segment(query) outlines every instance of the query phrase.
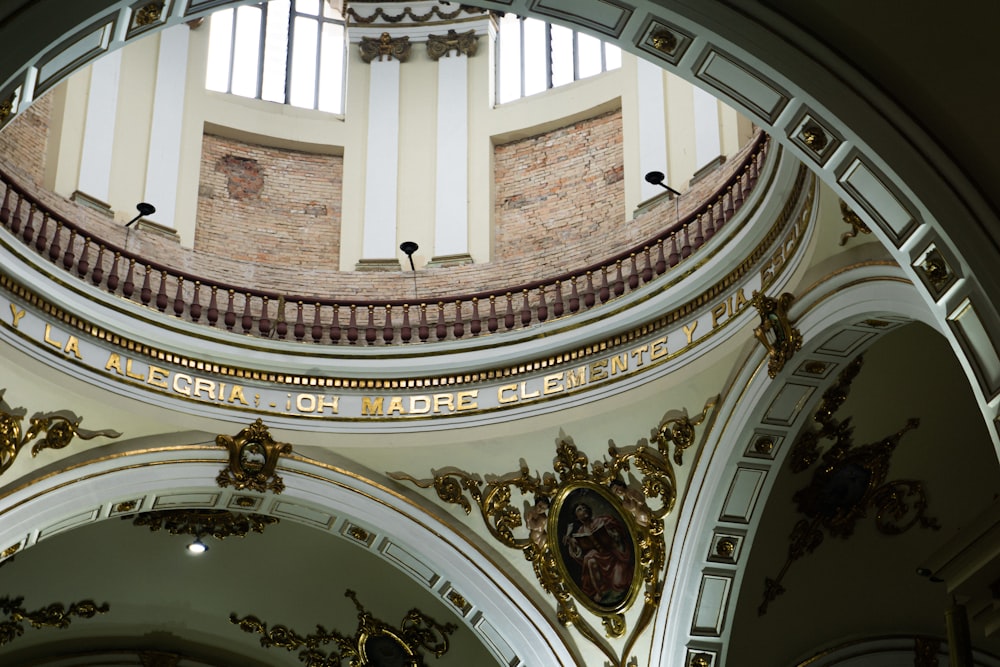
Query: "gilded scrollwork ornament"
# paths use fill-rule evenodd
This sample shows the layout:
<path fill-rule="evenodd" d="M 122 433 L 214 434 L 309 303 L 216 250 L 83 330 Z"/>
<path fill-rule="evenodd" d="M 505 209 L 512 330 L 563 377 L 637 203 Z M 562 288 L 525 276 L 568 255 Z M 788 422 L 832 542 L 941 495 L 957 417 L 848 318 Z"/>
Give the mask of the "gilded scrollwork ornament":
<path fill-rule="evenodd" d="M 788 310 L 795 297 L 787 291 L 776 298 L 768 297 L 762 292 L 754 291 L 751 302 L 758 311 L 760 318 L 760 325 L 754 329 L 754 335 L 767 351 L 769 356 L 768 377 L 775 378 L 787 362 L 802 345 L 802 336 L 799 330 L 793 327 L 789 317 Z"/>
<path fill-rule="evenodd" d="M 935 530 L 940 528 L 936 519 L 927 516 L 928 503 L 922 482 L 913 479 L 887 480 L 892 455 L 905 434 L 919 425 L 919 420 L 911 418 L 900 430 L 873 443 L 855 447 L 851 418 L 838 419 L 836 414 L 847 398 L 853 380 L 861 370 L 863 358 L 859 356 L 850 363 L 826 392 L 813 417 L 816 426 L 807 427 L 798 437 L 790 452 L 789 467 L 794 474 L 815 467 L 811 481 L 793 495 L 793 501 L 801 518 L 795 524 L 790 535 L 786 561 L 776 576 L 766 578 L 763 600 L 757 610 L 760 615 L 765 614 L 770 603 L 786 591 L 781 581 L 793 563 L 811 553 L 823 543 L 826 535 L 845 539 L 853 535 L 857 521 L 873 513 L 876 530 L 886 535 L 897 535 L 915 526 Z M 824 441 L 833 441 L 824 451 L 820 443 Z"/>
<path fill-rule="evenodd" d="M 388 60 L 395 59 L 402 63 L 409 58 L 411 47 L 409 36 L 405 36 L 394 38 L 387 32 L 383 32 L 379 38 L 361 37 L 359 47 L 362 60 L 366 63 L 370 63 L 374 60 Z"/>
<path fill-rule="evenodd" d="M 417 479 L 403 472 L 390 473 L 391 478 L 410 482 L 421 488 L 433 488 L 442 501 L 462 507 L 470 515 L 474 504 L 492 537 L 505 546 L 520 551 L 531 564 L 541 588 L 556 599 L 556 618 L 562 625 L 572 625 L 617 666 L 624 665 L 630 649 L 653 618 L 660 599 L 662 583 L 660 577 L 665 564 L 664 517 L 673 509 L 677 494 L 677 483 L 668 448 L 673 441 L 675 459 L 694 442 L 694 427 L 702 424 L 715 401 L 710 399 L 703 413 L 690 420 L 684 412 L 668 413 L 653 432 L 653 443 L 641 438 L 633 447 L 619 447 L 610 440 L 606 456 L 592 462 L 575 444 L 570 436 L 559 433 L 551 472 L 533 473 L 522 460 L 519 470 L 498 476 L 482 476 L 453 468 L 432 471 L 433 478 Z M 628 628 L 625 615 L 641 595 L 643 604 L 620 654 L 586 619 L 582 609 L 600 618 L 606 637 L 625 638 Z M 521 499 L 512 497 L 516 489 Z"/>
<path fill-rule="evenodd" d="M 27 430 L 22 431 L 22 423 L 27 411 L 23 408 L 12 408 L 2 399 L 6 390 L 0 390 L 0 476 L 9 469 L 24 446 L 35 440 L 31 450 L 33 458 L 46 449 L 64 449 L 77 437 L 84 440 L 88 440 L 98 437 L 118 438 L 122 433 L 109 429 L 93 431 L 79 428 L 83 418 L 65 410 L 46 413 L 37 413 L 30 418 Z"/>
<path fill-rule="evenodd" d="M 279 523 L 278 518 L 258 514 L 209 509 L 180 509 L 152 511 L 133 515 L 121 516 L 122 520 L 131 520 L 134 526 L 148 527 L 151 532 L 165 531 L 172 535 L 191 535 L 199 538 L 209 536 L 221 540 L 231 537 L 242 538 L 253 532 L 262 534 L 267 526 Z"/>
<path fill-rule="evenodd" d="M 427 40 L 427 49 L 428 55 L 432 60 L 436 61 L 453 51 L 460 55 L 472 57 L 477 53 L 478 41 L 474 28 L 460 34 L 453 29 L 449 29 L 446 35 L 439 35 L 429 34 Z"/>
<path fill-rule="evenodd" d="M 269 628 L 267 623 L 252 615 L 241 617 L 230 614 L 230 622 L 240 627 L 244 632 L 261 635 L 260 643 L 263 648 L 282 648 L 288 651 L 299 651 L 299 659 L 307 667 L 339 667 L 346 660 L 353 667 L 384 665 L 424 665 L 424 652 L 439 658 L 449 650 L 449 636 L 458 628 L 453 623 L 442 624 L 415 608 L 408 611 L 397 629 L 376 618 L 360 604 L 354 591 L 348 589 L 344 594 L 353 601 L 358 611 L 358 627 L 352 636 L 317 625 L 314 633 L 303 635 L 284 625 L 273 625 Z M 325 645 L 332 645 L 331 649 L 324 649 Z"/>
<path fill-rule="evenodd" d="M 27 610 L 23 605 L 24 597 L 0 597 L 0 613 L 6 616 L 6 620 L 0 622 L 0 646 L 5 645 L 24 634 L 26 623 L 35 629 L 48 628 L 68 628 L 74 617 L 87 619 L 109 612 L 109 604 L 97 605 L 92 599 L 72 603 L 67 606 L 60 603 L 53 603 L 32 611 Z"/>
<path fill-rule="evenodd" d="M 851 226 L 850 230 L 842 234 L 839 245 L 844 246 L 848 240 L 855 237 L 859 234 L 871 234 L 871 230 L 853 210 L 842 200 L 840 200 L 840 209 L 843 221 L 847 224 Z"/>
<path fill-rule="evenodd" d="M 284 490 L 284 481 L 275 471 L 279 457 L 292 451 L 291 444 L 275 442 L 262 420 L 258 418 L 252 425 L 241 430 L 235 437 L 221 434 L 216 437 L 216 444 L 228 448 L 230 458 L 228 466 L 221 471 L 216 479 L 219 486 L 224 488 L 230 486 L 238 490 L 248 490 L 263 493 L 270 490 L 277 494 Z"/>

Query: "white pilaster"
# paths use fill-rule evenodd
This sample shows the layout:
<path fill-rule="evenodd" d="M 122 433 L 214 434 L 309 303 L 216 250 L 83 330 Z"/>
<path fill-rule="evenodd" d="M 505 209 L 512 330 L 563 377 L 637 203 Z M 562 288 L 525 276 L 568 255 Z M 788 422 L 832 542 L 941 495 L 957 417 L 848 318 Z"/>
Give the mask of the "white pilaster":
<path fill-rule="evenodd" d="M 692 86 L 694 107 L 695 157 L 696 169 L 699 169 L 718 157 L 722 154 L 721 147 L 718 101 L 715 97 L 699 88 Z"/>
<path fill-rule="evenodd" d="M 469 254 L 468 220 L 468 58 L 464 55 L 453 53 L 438 59 L 436 182 L 434 256 L 439 257 Z"/>
<path fill-rule="evenodd" d="M 77 190 L 90 197 L 104 203 L 109 201 L 110 181 L 121 64 L 122 50 L 116 50 L 93 62 L 87 104 Z"/>
<path fill-rule="evenodd" d="M 670 185 L 670 176 L 668 166 L 663 71 L 660 67 L 640 58 L 637 63 L 637 93 L 639 152 L 639 173 L 643 175 L 651 171 L 663 172 L 666 176 L 665 182 Z M 642 180 L 639 201 L 644 201 L 665 192 L 661 187 Z"/>
<path fill-rule="evenodd" d="M 177 25 L 161 32 L 160 37 L 150 139 L 143 200 L 154 205 L 158 210 L 148 218 L 167 227 L 175 227 L 175 220 L 182 139 L 182 126 L 184 106 L 189 36 L 190 29 L 185 25 Z"/>
<path fill-rule="evenodd" d="M 397 193 L 399 151 L 400 62 L 394 59 L 372 60 L 370 67 L 369 104 L 366 159 L 365 198 L 362 250 L 362 259 L 387 259 L 396 257 Z"/>

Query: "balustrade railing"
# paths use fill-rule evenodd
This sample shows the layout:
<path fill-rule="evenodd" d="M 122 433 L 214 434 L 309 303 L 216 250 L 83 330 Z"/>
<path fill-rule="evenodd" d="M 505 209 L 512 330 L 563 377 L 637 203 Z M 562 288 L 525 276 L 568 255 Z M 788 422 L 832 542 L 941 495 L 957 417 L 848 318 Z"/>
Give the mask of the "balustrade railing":
<path fill-rule="evenodd" d="M 464 339 L 531 327 L 553 319 L 586 311 L 620 297 L 661 276 L 706 244 L 738 211 L 758 182 L 770 142 L 762 132 L 730 178 L 697 208 L 653 238 L 602 262 L 551 278 L 497 290 L 453 296 L 432 302 L 377 301 L 320 298 L 246 288 L 200 277 L 148 260 L 95 236 L 45 205 L 1 170 L 0 185 L 4 190 L 0 216 L 0 224 L 41 256 L 95 286 L 126 299 L 193 322 L 249 335 L 321 344 L 390 345 Z"/>

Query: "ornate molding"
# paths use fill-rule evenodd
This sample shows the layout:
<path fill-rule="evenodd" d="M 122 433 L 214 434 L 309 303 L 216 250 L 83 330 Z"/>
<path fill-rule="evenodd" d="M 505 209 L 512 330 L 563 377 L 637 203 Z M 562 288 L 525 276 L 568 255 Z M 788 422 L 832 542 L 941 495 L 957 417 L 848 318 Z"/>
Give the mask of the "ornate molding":
<path fill-rule="evenodd" d="M 23 408 L 11 408 L 3 399 L 6 389 L 0 389 L 0 476 L 10 468 L 23 447 L 44 433 L 44 437 L 35 442 L 31 450 L 32 458 L 45 449 L 62 449 L 69 445 L 76 436 L 86 441 L 100 436 L 117 439 L 122 433 L 109 429 L 92 431 L 78 427 L 83 418 L 67 410 L 44 413 L 37 413 L 30 418 L 28 430 L 22 433 L 22 422 L 27 411 Z"/>
<path fill-rule="evenodd" d="M 754 329 L 754 335 L 767 351 L 769 356 L 768 376 L 774 379 L 787 362 L 802 345 L 802 336 L 798 329 L 793 327 L 789 318 L 788 310 L 795 297 L 787 292 L 780 295 L 777 299 L 766 296 L 763 292 L 754 292 L 751 302 L 760 315 L 760 325 Z"/>
<path fill-rule="evenodd" d="M 855 447 L 851 418 L 838 419 L 834 416 L 847 398 L 852 382 L 862 367 L 864 357 L 858 356 L 842 371 L 834 385 L 827 389 L 813 417 L 818 426 L 807 428 L 798 437 L 790 452 L 789 467 L 793 473 L 804 472 L 819 462 L 809 483 L 794 494 L 793 499 L 802 518 L 797 521 L 790 534 L 787 559 L 775 578 L 766 578 L 763 599 L 757 611 L 761 615 L 765 614 L 770 603 L 786 590 L 781 583 L 792 563 L 811 553 L 822 544 L 826 534 L 846 539 L 853 534 L 855 524 L 873 510 L 876 529 L 887 536 L 901 534 L 915 525 L 935 530 L 940 528 L 936 519 L 926 516 L 927 500 L 921 481 L 906 479 L 886 481 L 892 456 L 903 435 L 919 425 L 919 419 L 912 418 L 898 431 L 874 443 Z M 821 440 L 832 440 L 833 444 L 823 453 L 819 444 Z"/>
<path fill-rule="evenodd" d="M 219 486 L 224 488 L 230 486 L 238 490 L 249 490 L 263 493 L 269 490 L 277 494 L 281 493 L 284 488 L 283 480 L 274 472 L 279 458 L 282 454 L 289 454 L 292 450 L 291 444 L 275 442 L 259 417 L 251 426 L 243 429 L 234 437 L 222 434 L 216 436 L 216 444 L 228 448 L 230 457 L 229 465 L 220 472 L 216 479 Z"/>
<path fill-rule="evenodd" d="M 226 510 L 196 509 L 198 510 L 167 510 L 147 512 L 120 517 L 124 520 L 131 520 L 134 526 L 147 526 L 152 533 L 164 530 L 172 535 L 192 535 L 198 537 L 210 536 L 219 540 L 231 537 L 244 537 L 251 532 L 263 533 L 266 526 L 273 525 L 281 521 L 277 518 L 263 515 L 239 513 Z"/>
<path fill-rule="evenodd" d="M 855 237 L 859 234 L 871 234 L 871 230 L 851 208 L 842 200 L 840 200 L 840 209 L 843 221 L 847 224 L 851 226 L 851 230 L 842 234 L 839 245 L 844 246 L 848 240 Z"/>
<path fill-rule="evenodd" d="M 427 44 L 427 51 L 430 58 L 435 61 L 448 54 L 453 50 L 459 55 L 471 57 L 476 54 L 478 46 L 478 39 L 474 28 L 462 33 L 458 33 L 453 29 L 449 29 L 446 35 L 428 35 Z"/>
<path fill-rule="evenodd" d="M 299 659 L 307 667 L 332 667 L 350 659 L 350 665 L 357 667 L 384 665 L 424 665 L 423 653 L 428 652 L 439 658 L 449 650 L 448 636 L 458 628 L 453 623 L 442 624 L 415 608 L 408 612 L 397 629 L 376 618 L 360 604 L 354 591 L 348 589 L 344 594 L 353 601 L 358 611 L 358 626 L 353 636 L 344 635 L 336 630 L 328 631 L 318 624 L 314 633 L 303 636 L 284 625 L 274 625 L 269 629 L 267 624 L 251 614 L 240 618 L 235 614 L 230 614 L 230 622 L 240 627 L 244 632 L 261 634 L 260 646 L 282 648 L 288 651 L 299 650 Z M 328 644 L 334 644 L 335 648 L 325 651 L 319 649 Z"/>
<path fill-rule="evenodd" d="M 424 14 L 415 14 L 409 5 L 397 14 L 388 14 L 382 6 L 375 7 L 373 12 L 366 16 L 362 16 L 352 7 L 348 7 L 345 14 L 351 24 L 371 24 L 380 20 L 389 23 L 399 23 L 405 20 L 416 23 L 422 23 L 430 21 L 436 18 L 442 21 L 447 21 L 458 18 L 461 13 L 474 14 L 484 14 L 488 12 L 481 8 L 461 5 L 452 12 L 442 11 L 441 5 L 436 5 Z"/>
<path fill-rule="evenodd" d="M 677 491 L 675 473 L 669 458 L 669 443 L 675 443 L 674 457 L 680 466 L 681 453 L 694 439 L 694 426 L 705 421 L 705 412 L 691 421 L 683 411 L 671 411 L 652 432 L 652 445 L 643 437 L 635 446 L 620 448 L 609 440 L 608 456 L 591 462 L 563 432 L 557 440 L 552 472 L 532 474 L 524 462 L 516 472 L 483 477 L 452 468 L 432 472 L 433 478 L 419 480 L 404 472 L 388 473 L 391 478 L 410 482 L 421 488 L 433 487 L 441 501 L 459 505 L 470 515 L 474 501 L 491 536 L 503 545 L 521 551 L 532 564 L 539 585 L 556 599 L 556 620 L 574 627 L 618 666 L 624 663 L 632 646 L 654 616 L 659 603 L 662 584 L 660 576 L 665 565 L 664 518 L 674 507 Z M 624 638 L 627 631 L 625 615 L 639 596 L 644 589 L 642 609 L 620 655 L 582 615 L 579 606 L 601 619 L 607 637 Z M 512 500 L 512 490 L 520 491 L 521 503 Z M 705 405 L 706 413 L 714 404 L 714 398 Z M 524 521 L 518 504 L 525 508 Z"/>
<path fill-rule="evenodd" d="M 377 58 L 379 60 L 396 58 L 400 63 L 404 62 L 409 58 L 411 47 L 409 36 L 392 38 L 388 32 L 383 32 L 379 38 L 361 37 L 359 47 L 362 60 L 366 63 L 370 63 Z"/>
<path fill-rule="evenodd" d="M 22 605 L 24 597 L 11 598 L 7 596 L 0 598 L 0 612 L 6 615 L 7 620 L 0 622 L 0 647 L 23 635 L 26 621 L 32 628 L 66 628 L 71 624 L 73 615 L 79 618 L 92 618 L 97 614 L 107 613 L 110 606 L 106 603 L 99 606 L 91 600 L 86 600 L 72 603 L 67 607 L 60 603 L 53 603 L 33 611 L 26 610 Z"/>

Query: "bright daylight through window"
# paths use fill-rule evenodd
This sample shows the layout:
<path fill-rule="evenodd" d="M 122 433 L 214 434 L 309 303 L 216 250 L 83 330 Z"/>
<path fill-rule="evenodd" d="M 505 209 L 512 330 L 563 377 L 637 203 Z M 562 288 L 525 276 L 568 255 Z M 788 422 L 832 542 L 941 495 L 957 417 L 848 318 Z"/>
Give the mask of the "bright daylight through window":
<path fill-rule="evenodd" d="M 346 43 L 344 18 L 323 0 L 273 0 L 264 3 L 223 10 L 212 14 L 206 85 L 210 90 L 335 113 L 343 113 Z"/>

